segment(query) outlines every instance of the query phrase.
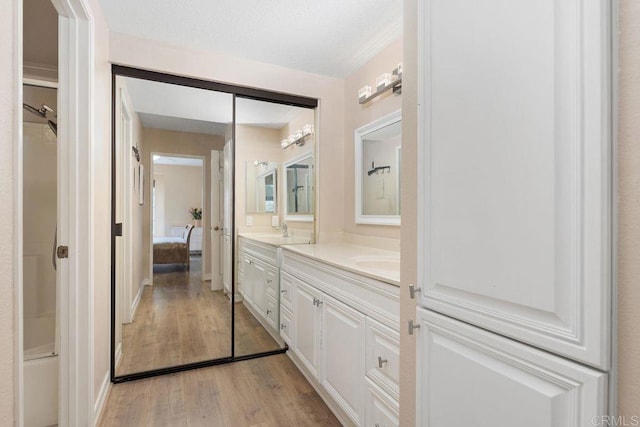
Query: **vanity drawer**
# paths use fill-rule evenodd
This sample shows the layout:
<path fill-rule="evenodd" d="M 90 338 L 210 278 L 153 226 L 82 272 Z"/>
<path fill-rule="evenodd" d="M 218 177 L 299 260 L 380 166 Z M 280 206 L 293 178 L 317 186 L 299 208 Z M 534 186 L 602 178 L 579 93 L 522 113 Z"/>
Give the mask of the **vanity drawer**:
<path fill-rule="evenodd" d="M 399 409 L 398 402 L 392 398 L 378 387 L 367 377 L 366 382 L 367 392 L 366 396 L 365 419 L 367 427 L 394 427 L 399 426 Z"/>
<path fill-rule="evenodd" d="M 282 306 L 281 305 L 280 318 L 280 326 L 279 324 L 280 335 L 288 346 L 293 347 L 292 341 L 293 333 L 291 329 L 293 326 L 292 317 L 293 317 L 289 310 Z"/>
<path fill-rule="evenodd" d="M 293 277 L 286 273 L 282 272 L 281 275 L 280 290 L 281 300 L 280 298 L 281 306 L 287 308 L 291 312 L 293 312 L 293 291 L 294 281 Z"/>
<path fill-rule="evenodd" d="M 264 278 L 266 290 L 268 294 L 276 298 L 279 290 L 279 269 L 275 267 L 265 264 L 264 274 Z"/>
<path fill-rule="evenodd" d="M 393 330 L 370 318 L 367 318 L 366 329 L 366 373 L 369 378 L 395 399 L 399 400 L 399 332 Z"/>
<path fill-rule="evenodd" d="M 265 318 L 267 322 L 274 330 L 278 330 L 278 315 L 279 307 L 276 298 L 270 295 L 266 295 L 265 308 Z"/>

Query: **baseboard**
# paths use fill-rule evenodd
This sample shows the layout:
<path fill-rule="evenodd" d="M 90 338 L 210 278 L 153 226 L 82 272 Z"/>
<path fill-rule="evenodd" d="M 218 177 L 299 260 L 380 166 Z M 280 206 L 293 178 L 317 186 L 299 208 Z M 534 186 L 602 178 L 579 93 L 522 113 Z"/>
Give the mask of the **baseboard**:
<path fill-rule="evenodd" d="M 151 284 L 151 282 L 149 278 L 144 278 L 142 282 L 142 286 L 152 285 Z"/>
<path fill-rule="evenodd" d="M 122 343 L 118 343 L 116 348 L 115 355 L 115 364 L 116 368 L 117 368 L 120 362 L 122 354 Z"/>
<path fill-rule="evenodd" d="M 148 279 L 144 279 L 141 283 L 139 287 L 138 292 L 132 304 L 131 313 L 131 320 L 133 321 L 137 309 L 141 299 L 145 284 L 146 281 L 148 285 Z"/>
<path fill-rule="evenodd" d="M 351 426 L 355 427 L 356 425 L 331 396 L 325 390 L 317 379 L 308 373 L 304 365 L 295 354 L 293 349 L 290 348 L 286 353 L 293 363 L 315 390 L 343 426 Z"/>
<path fill-rule="evenodd" d="M 202 281 L 208 281 L 212 280 L 212 274 L 210 273 L 208 274 L 203 274 L 202 277 Z"/>
<path fill-rule="evenodd" d="M 93 417 L 94 423 L 93 425 L 98 425 L 104 411 L 105 404 L 111 390 L 110 374 L 111 373 L 107 372 L 100 388 L 100 390 L 94 405 Z"/>

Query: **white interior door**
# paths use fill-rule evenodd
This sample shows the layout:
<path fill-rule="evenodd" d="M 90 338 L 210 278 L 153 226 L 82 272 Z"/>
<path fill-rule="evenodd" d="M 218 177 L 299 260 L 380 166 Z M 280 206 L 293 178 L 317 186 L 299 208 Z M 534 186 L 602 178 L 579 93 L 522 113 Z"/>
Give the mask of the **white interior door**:
<path fill-rule="evenodd" d="M 610 91 L 610 10 L 609 1 L 546 0 L 479 1 L 475 0 L 432 0 L 421 2 L 421 68 L 419 148 L 421 152 L 420 189 L 420 305 L 605 370 L 609 368 L 611 257 L 611 130 L 609 101 Z"/>
<path fill-rule="evenodd" d="M 222 217 L 223 199 L 224 195 L 222 190 L 221 158 L 220 151 L 212 150 L 211 153 L 211 165 L 210 163 L 211 177 L 210 187 L 211 195 L 210 219 L 211 235 L 211 290 L 218 290 L 223 289 L 223 272 L 222 257 L 224 246 Z"/>

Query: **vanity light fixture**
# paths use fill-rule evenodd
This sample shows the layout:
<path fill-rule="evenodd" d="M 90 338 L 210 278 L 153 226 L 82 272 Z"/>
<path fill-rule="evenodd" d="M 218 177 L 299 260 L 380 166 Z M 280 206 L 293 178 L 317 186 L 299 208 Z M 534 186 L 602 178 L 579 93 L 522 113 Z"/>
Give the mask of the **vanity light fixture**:
<path fill-rule="evenodd" d="M 268 166 L 269 162 L 267 161 L 261 161 L 256 160 L 254 161 L 254 165 L 255 167 L 264 166 Z"/>
<path fill-rule="evenodd" d="M 293 144 L 299 145 L 300 146 L 304 145 L 306 137 L 307 137 L 313 133 L 313 126 L 309 124 L 305 124 L 301 130 L 297 130 L 293 134 L 286 138 L 281 141 L 281 147 L 284 149 Z"/>
<path fill-rule="evenodd" d="M 372 93 L 371 91 L 371 87 L 367 85 L 359 89 L 358 93 L 359 103 L 364 104 L 370 101 L 380 95 L 391 89 L 394 93 L 401 93 L 402 83 L 402 64 L 400 63 L 393 70 L 391 74 L 387 73 L 382 74 L 376 78 L 376 91 Z"/>

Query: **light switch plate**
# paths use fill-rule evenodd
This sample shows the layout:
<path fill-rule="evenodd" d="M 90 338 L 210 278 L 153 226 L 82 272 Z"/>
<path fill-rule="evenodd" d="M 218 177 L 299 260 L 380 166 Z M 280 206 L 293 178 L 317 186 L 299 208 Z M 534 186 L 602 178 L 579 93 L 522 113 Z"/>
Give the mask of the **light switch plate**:
<path fill-rule="evenodd" d="M 251 216 L 246 216 L 246 226 L 249 227 L 253 226 L 253 217 Z"/>
<path fill-rule="evenodd" d="M 272 220 L 271 223 L 272 227 L 278 227 L 279 223 L 279 217 L 277 216 L 272 216 Z"/>

